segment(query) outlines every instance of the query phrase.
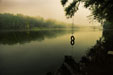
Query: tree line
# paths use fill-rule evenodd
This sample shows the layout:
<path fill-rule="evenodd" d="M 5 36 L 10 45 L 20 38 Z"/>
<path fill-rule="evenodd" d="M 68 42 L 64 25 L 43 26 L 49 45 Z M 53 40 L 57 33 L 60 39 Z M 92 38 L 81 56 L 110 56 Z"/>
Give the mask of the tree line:
<path fill-rule="evenodd" d="M 23 14 L 19 14 L 13 15 L 15 14 L 3 13 L 5 14 L 0 14 L 0 30 L 23 30 L 37 28 L 41 29 L 42 28 L 64 28 L 68 25 L 65 23 L 56 21 L 56 20 L 49 19 L 47 20 L 42 19 L 44 18 L 38 17 L 37 18 L 21 15 Z"/>

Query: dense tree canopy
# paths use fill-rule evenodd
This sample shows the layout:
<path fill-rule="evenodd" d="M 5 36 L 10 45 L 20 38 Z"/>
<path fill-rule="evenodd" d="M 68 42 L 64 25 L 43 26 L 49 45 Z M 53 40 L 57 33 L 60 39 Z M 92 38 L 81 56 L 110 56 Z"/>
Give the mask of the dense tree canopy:
<path fill-rule="evenodd" d="M 62 22 L 59 22 L 55 20 L 50 19 L 46 20 L 42 19 L 44 18 L 38 17 L 34 18 L 34 17 L 25 16 L 21 14 L 13 15 L 15 14 L 3 13 L 5 14 L 0 14 L 0 30 L 24 30 L 28 29 L 26 30 L 31 29 L 38 28 L 38 29 L 42 28 L 40 29 L 45 28 L 65 28 L 67 24 Z"/>
<path fill-rule="evenodd" d="M 71 3 L 66 7 L 64 6 L 66 6 L 66 5 L 68 2 L 68 0 L 61 0 L 62 5 L 65 7 L 65 9 L 66 13 L 66 15 L 69 19 L 70 18 L 75 15 L 74 14 L 76 11 L 77 13 L 78 7 L 79 7 L 80 3 L 84 3 L 84 7 L 88 8 L 92 11 L 92 15 L 94 18 L 95 19 L 96 19 L 100 22 L 108 21 L 112 22 L 113 18 L 113 10 L 112 12 L 113 8 L 113 1 L 111 0 L 73 0 L 72 3 Z"/>

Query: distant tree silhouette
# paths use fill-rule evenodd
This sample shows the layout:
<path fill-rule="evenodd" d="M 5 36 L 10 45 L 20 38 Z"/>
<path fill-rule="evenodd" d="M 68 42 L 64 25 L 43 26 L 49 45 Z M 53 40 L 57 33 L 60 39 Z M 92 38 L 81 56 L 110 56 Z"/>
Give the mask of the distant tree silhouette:
<path fill-rule="evenodd" d="M 5 14 L 0 14 L 0 30 L 26 30 L 34 28 L 40 28 L 38 29 L 43 28 L 65 28 L 67 24 L 62 22 L 59 22 L 55 20 L 47 19 L 49 20 L 44 20 L 43 18 L 39 17 L 35 18 L 33 17 L 25 16 L 21 14 L 13 15 L 15 14 L 3 13 Z"/>

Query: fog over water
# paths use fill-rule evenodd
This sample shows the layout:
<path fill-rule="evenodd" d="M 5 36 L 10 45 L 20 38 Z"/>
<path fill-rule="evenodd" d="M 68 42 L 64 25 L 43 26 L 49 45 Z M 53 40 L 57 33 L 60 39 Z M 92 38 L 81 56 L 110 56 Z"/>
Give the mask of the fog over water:
<path fill-rule="evenodd" d="M 60 1 L 61 0 L 0 0 L 0 13 L 12 13 L 16 14 L 19 13 L 30 16 L 36 16 L 34 17 L 39 16 L 44 17 L 46 19 L 50 18 L 53 19 L 60 21 L 71 23 L 72 21 L 72 19 L 66 19 L 66 18 L 65 14 L 64 9 L 61 4 Z M 81 25 L 86 26 L 99 25 L 99 23 L 94 22 L 92 23 L 88 23 L 91 21 L 86 17 L 90 15 L 90 11 L 89 10 L 84 8 L 83 5 L 84 4 L 81 4 L 79 10 L 75 15 L 75 19 L 74 21 L 76 25 Z"/>

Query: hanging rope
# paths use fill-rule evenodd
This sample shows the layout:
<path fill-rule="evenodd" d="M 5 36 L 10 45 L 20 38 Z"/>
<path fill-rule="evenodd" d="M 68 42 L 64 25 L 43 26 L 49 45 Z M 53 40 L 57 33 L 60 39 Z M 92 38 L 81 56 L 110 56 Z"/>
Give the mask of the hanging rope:
<path fill-rule="evenodd" d="M 74 17 L 72 17 L 72 36 L 74 32 Z"/>
<path fill-rule="evenodd" d="M 73 34 L 74 32 L 74 16 L 72 19 L 72 32 L 71 41 L 70 42 L 72 46 L 75 44 L 75 38 Z"/>
<path fill-rule="evenodd" d="M 74 30 L 74 17 L 72 17 L 72 24 L 71 31 L 71 35 L 70 39 L 71 39 L 70 43 L 72 47 L 71 56 L 73 56 L 73 46 L 75 43 Z"/>

